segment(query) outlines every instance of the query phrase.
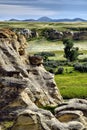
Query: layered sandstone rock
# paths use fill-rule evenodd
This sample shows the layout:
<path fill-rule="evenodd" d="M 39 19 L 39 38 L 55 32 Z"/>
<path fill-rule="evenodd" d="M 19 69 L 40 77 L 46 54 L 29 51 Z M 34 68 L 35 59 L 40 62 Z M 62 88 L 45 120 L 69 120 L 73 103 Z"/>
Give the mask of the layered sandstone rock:
<path fill-rule="evenodd" d="M 57 88 L 52 75 L 45 70 L 43 66 L 37 66 L 37 64 L 34 66 L 29 63 L 29 59 L 27 58 L 27 54 L 24 53 L 22 56 L 20 53 L 20 47 L 23 47 L 25 50 L 24 46 L 26 46 L 26 43 L 23 36 L 16 36 L 13 32 L 13 37 L 10 36 L 7 32 L 3 30 L 3 34 L 4 36 L 6 32 L 8 36 L 8 39 L 4 37 L 3 36 L 0 40 L 0 120 L 11 120 L 17 117 L 18 114 L 23 110 L 29 106 L 33 108 L 37 105 L 38 106 L 42 107 L 43 106 L 49 105 L 54 106 L 62 102 L 62 98 L 59 92 L 58 88 Z M 11 31 L 7 31 L 10 32 L 11 34 Z M 12 38 L 14 37 L 15 35 L 15 38 Z"/>
<path fill-rule="evenodd" d="M 60 107 L 56 108 L 55 111 L 55 115 L 58 120 L 63 123 L 73 122 L 74 120 L 74 122 L 78 121 L 79 122 L 86 127 L 84 128 L 87 129 L 87 100 L 83 99 L 72 99 L 70 100 L 65 104 L 61 104 Z"/>

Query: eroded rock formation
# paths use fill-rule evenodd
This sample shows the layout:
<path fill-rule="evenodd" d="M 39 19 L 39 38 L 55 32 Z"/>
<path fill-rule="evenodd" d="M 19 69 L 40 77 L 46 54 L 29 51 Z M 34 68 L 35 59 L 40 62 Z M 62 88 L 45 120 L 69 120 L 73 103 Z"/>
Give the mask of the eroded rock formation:
<path fill-rule="evenodd" d="M 44 31 L 42 31 L 42 35 L 46 38 L 50 40 L 62 40 L 66 38 L 72 39 L 75 40 L 87 40 L 87 31 L 61 31 L 63 32 L 53 29 L 49 29 L 51 28 L 47 29 L 44 29 Z"/>
<path fill-rule="evenodd" d="M 30 59 L 28 55 L 25 51 L 26 43 L 25 37 L 21 35 L 17 35 L 9 30 L 10 31 L 2 30 L 0 32 L 0 86 L 0 129 L 3 130 L 4 126 L 4 122 L 8 121 L 12 121 L 14 123 L 13 124 L 9 130 L 84 130 L 86 129 L 87 115 L 87 100 L 80 100 L 76 99 L 71 100 L 67 103 L 64 103 L 59 91 L 54 80 L 54 76 L 45 70 L 42 64 L 42 60 L 41 57 L 35 57 L 31 56 Z M 55 115 L 53 115 L 50 111 L 46 110 L 43 109 L 44 106 L 57 106 L 59 107 L 55 109 Z M 20 48 L 22 48 L 22 52 L 20 52 Z"/>

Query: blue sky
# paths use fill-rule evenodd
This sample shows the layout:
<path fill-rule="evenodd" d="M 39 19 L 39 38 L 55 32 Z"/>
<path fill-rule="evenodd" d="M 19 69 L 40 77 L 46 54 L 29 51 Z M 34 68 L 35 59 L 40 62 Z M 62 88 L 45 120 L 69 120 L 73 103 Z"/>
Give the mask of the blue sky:
<path fill-rule="evenodd" d="M 0 0 L 0 20 L 5 20 L 13 18 L 22 19 L 28 19 L 32 18 L 37 19 L 40 17 L 45 16 L 56 19 L 67 18 L 75 18 L 77 17 L 87 19 L 87 0 Z"/>

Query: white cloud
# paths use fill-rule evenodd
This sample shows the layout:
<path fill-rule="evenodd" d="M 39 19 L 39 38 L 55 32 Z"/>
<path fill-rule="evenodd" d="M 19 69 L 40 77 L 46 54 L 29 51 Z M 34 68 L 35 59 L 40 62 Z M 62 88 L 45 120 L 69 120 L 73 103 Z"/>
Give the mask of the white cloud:
<path fill-rule="evenodd" d="M 0 15 L 10 15 L 8 16 L 14 15 L 12 16 L 17 15 L 15 16 L 20 15 L 43 15 L 41 16 L 45 15 L 49 15 L 50 16 L 55 14 L 56 12 L 55 11 L 47 10 L 43 8 L 38 8 L 31 6 L 26 6 L 12 5 L 7 5 L 1 4 L 0 7 Z"/>
<path fill-rule="evenodd" d="M 54 18 L 60 18 L 67 17 L 65 18 L 70 17 L 70 18 L 75 17 L 87 17 L 87 15 L 83 15 L 85 14 L 86 14 L 87 10 L 87 0 L 13 0 L 15 1 L 11 0 L 0 0 L 0 19 L 5 18 L 3 19 L 12 18 L 17 18 L 21 19 L 30 18 L 35 18 L 35 19 L 40 17 L 42 16 L 46 16 Z M 81 14 L 82 12 L 83 14 L 82 16 Z"/>

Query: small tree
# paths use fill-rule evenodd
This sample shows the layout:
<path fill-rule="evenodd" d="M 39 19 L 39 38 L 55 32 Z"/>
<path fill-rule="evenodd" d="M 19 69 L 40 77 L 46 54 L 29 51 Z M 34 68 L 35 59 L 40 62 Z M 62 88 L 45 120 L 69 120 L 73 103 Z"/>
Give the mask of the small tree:
<path fill-rule="evenodd" d="M 72 40 L 70 39 L 64 39 L 63 41 L 64 47 L 65 45 L 64 52 L 65 54 L 64 55 L 65 59 L 66 57 L 68 61 L 73 61 L 77 60 L 78 54 L 79 56 L 78 50 L 80 50 L 76 47 L 73 47 L 74 45 Z"/>

